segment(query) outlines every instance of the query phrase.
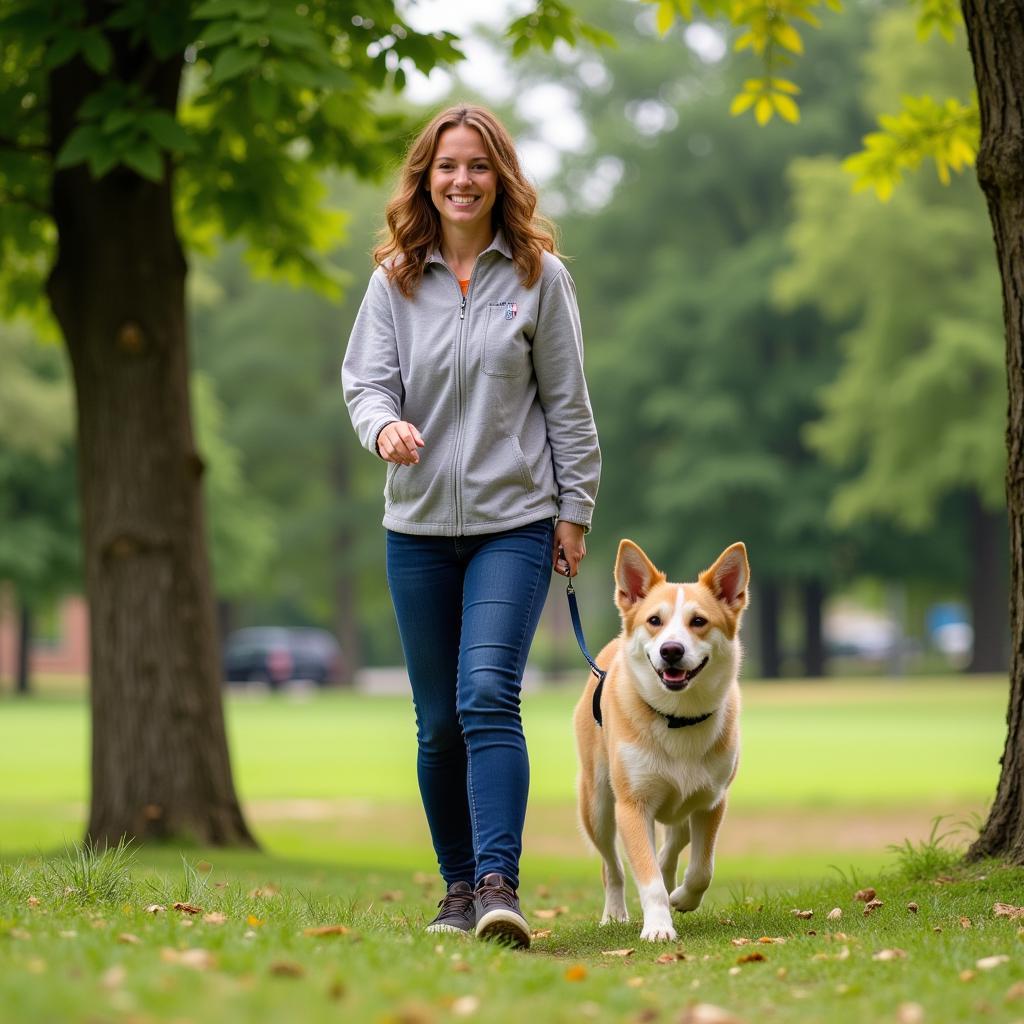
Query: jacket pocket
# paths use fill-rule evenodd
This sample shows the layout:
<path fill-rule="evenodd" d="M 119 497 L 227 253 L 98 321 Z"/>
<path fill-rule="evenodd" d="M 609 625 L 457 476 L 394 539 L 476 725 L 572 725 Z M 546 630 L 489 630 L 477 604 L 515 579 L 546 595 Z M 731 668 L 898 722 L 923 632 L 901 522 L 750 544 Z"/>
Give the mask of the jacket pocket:
<path fill-rule="evenodd" d="M 509 434 L 509 440 L 512 448 L 515 461 L 525 489 L 529 493 L 534 491 L 536 487 L 534 480 L 527 461 L 523 452 L 521 446 L 518 436 L 514 434 Z"/>
<path fill-rule="evenodd" d="M 393 462 L 388 462 L 387 465 L 384 491 L 385 505 L 387 506 L 392 504 L 394 500 L 394 485 L 395 475 L 398 468 L 398 464 Z"/>
<path fill-rule="evenodd" d="M 482 366 L 485 374 L 496 377 L 515 377 L 525 372 L 530 362 L 529 346 L 522 331 L 515 303 L 499 303 L 487 306 L 487 316 L 485 321 Z"/>

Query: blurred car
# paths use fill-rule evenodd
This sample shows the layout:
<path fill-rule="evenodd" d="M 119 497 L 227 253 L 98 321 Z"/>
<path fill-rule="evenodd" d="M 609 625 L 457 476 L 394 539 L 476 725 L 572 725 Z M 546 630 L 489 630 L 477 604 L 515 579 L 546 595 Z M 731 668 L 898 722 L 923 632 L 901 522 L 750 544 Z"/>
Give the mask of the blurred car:
<path fill-rule="evenodd" d="M 227 639 L 224 649 L 224 677 L 229 682 L 261 682 L 275 688 L 292 681 L 303 680 L 322 685 L 339 681 L 342 664 L 341 649 L 336 639 L 326 630 L 309 627 L 250 627 L 233 632 Z"/>

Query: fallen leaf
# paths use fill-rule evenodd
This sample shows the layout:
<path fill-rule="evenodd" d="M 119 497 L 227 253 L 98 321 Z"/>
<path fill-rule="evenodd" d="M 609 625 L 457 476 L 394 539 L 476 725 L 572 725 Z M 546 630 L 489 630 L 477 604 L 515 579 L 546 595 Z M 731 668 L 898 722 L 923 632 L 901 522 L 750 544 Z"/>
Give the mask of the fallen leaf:
<path fill-rule="evenodd" d="M 203 971 L 214 968 L 216 964 L 216 958 L 207 950 L 200 948 L 192 948 L 181 950 L 166 947 L 161 950 L 160 958 L 164 962 L 178 964 L 188 967 L 194 970 Z"/>
<path fill-rule="evenodd" d="M 565 980 L 572 982 L 578 982 L 584 980 L 587 976 L 587 969 L 582 965 L 578 964 L 570 967 L 565 971 L 564 976 Z"/>
<path fill-rule="evenodd" d="M 767 957 L 762 953 L 758 951 L 755 951 L 737 958 L 737 964 L 743 964 L 757 962 L 763 962 L 767 960 Z"/>
<path fill-rule="evenodd" d="M 854 897 L 855 900 L 867 903 L 875 899 L 877 894 L 875 888 L 868 887 L 857 892 Z"/>
<path fill-rule="evenodd" d="M 204 915 L 202 919 L 204 923 L 219 925 L 224 923 L 228 920 L 227 915 L 221 912 L 212 912 Z"/>
<path fill-rule="evenodd" d="M 247 924 L 252 928 L 256 928 L 260 927 L 265 923 L 265 919 L 262 919 L 250 914 L 247 918 Z"/>
<path fill-rule="evenodd" d="M 553 919 L 563 914 L 568 913 L 569 909 L 566 905 L 553 908 L 544 908 L 534 911 L 534 916 L 546 920 Z"/>
<path fill-rule="evenodd" d="M 685 961 L 686 957 L 684 953 L 678 951 L 674 952 L 668 952 L 660 954 L 656 959 L 656 962 L 662 964 L 666 964 Z"/>
<path fill-rule="evenodd" d="M 547 899 L 551 895 L 549 887 L 545 885 L 539 885 L 536 889 L 536 897 L 539 899 Z"/>
<path fill-rule="evenodd" d="M 126 969 L 122 964 L 118 964 L 111 967 L 103 973 L 100 980 L 101 986 L 106 989 L 111 990 L 121 987 L 126 979 L 127 975 Z"/>
<path fill-rule="evenodd" d="M 405 894 L 404 891 L 398 890 L 390 890 L 381 894 L 380 899 L 381 902 L 403 902 L 405 898 Z"/>
<path fill-rule="evenodd" d="M 214 883 L 214 888 L 222 889 L 227 887 L 229 883 L 226 881 L 221 881 Z"/>
<path fill-rule="evenodd" d="M 340 935 L 345 935 L 349 933 L 349 928 L 341 924 L 334 924 L 330 925 L 306 928 L 302 934 L 312 937 L 320 937 Z"/>
<path fill-rule="evenodd" d="M 642 988 L 645 984 L 645 979 L 639 976 L 635 976 L 627 979 L 625 983 L 629 988 Z"/>
<path fill-rule="evenodd" d="M 728 973 L 732 976 L 736 976 L 741 974 L 742 970 L 740 966 L 733 966 L 729 968 Z"/>
<path fill-rule="evenodd" d="M 196 870 L 203 873 L 209 873 L 212 869 L 212 864 L 204 860 L 201 860 L 195 864 Z"/>
<path fill-rule="evenodd" d="M 633 1024 L 651 1024 L 658 1019 L 660 1015 L 658 1010 L 654 1007 L 648 1007 L 638 1012 L 632 1019 Z"/>
<path fill-rule="evenodd" d="M 531 937 L 535 939 L 543 939 L 549 937 L 552 933 L 552 929 L 539 929 L 531 932 Z"/>
<path fill-rule="evenodd" d="M 688 1007 L 679 1019 L 678 1024 L 745 1024 L 742 1020 L 729 1011 L 712 1004 L 700 1003 Z"/>
<path fill-rule="evenodd" d="M 268 973 L 277 977 L 300 978 L 305 975 L 305 968 L 300 964 L 293 961 L 281 960 L 272 962 L 268 968 Z"/>
<path fill-rule="evenodd" d="M 791 912 L 796 918 L 805 920 L 813 917 L 813 910 L 808 909 L 806 910 L 793 909 Z"/>
<path fill-rule="evenodd" d="M 842 912 L 841 908 L 837 907 L 830 911 L 827 915 L 827 921 L 836 921 L 842 918 Z"/>
<path fill-rule="evenodd" d="M 607 956 L 624 957 L 632 955 L 635 951 L 635 948 L 627 948 L 623 949 L 602 951 L 602 955 Z"/>
<path fill-rule="evenodd" d="M 471 965 L 463 961 L 459 961 L 453 965 L 452 970 L 457 973 L 468 973 L 472 971 Z"/>
<path fill-rule="evenodd" d="M 996 917 L 1005 917 L 1011 919 L 1016 919 L 1024 917 L 1024 907 L 1018 907 L 1008 904 L 998 902 L 994 904 L 993 911 Z"/>
<path fill-rule="evenodd" d="M 196 906 L 190 903 L 177 902 L 173 905 L 173 909 L 192 915 L 202 913 L 202 908 Z"/>
<path fill-rule="evenodd" d="M 870 916 L 875 910 L 884 906 L 884 901 L 873 899 L 866 902 L 863 913 L 864 916 Z"/>
<path fill-rule="evenodd" d="M 925 1019 L 925 1014 L 923 1006 L 915 1002 L 906 1002 L 899 1005 L 897 1012 L 897 1018 L 898 1024 L 921 1024 Z"/>
<path fill-rule="evenodd" d="M 27 900 L 28 906 L 32 907 L 36 907 L 40 905 L 41 901 L 38 897 L 30 896 Z"/>
<path fill-rule="evenodd" d="M 898 948 L 893 948 L 889 949 L 884 949 L 872 955 L 872 960 L 877 961 L 891 961 L 899 959 L 904 959 L 908 956 L 905 950 Z"/>
<path fill-rule="evenodd" d="M 756 941 L 760 944 L 785 944 L 787 940 L 783 937 L 778 937 L 762 936 Z"/>
<path fill-rule="evenodd" d="M 184 928 L 190 928 L 194 926 L 194 921 L 190 918 L 186 918 L 184 917 L 179 919 L 180 926 Z"/>
<path fill-rule="evenodd" d="M 995 968 L 1009 961 L 1009 957 L 1003 954 L 999 954 L 979 959 L 975 964 L 978 969 L 987 971 Z"/>
<path fill-rule="evenodd" d="M 139 944 L 141 941 L 138 936 L 131 933 L 124 932 L 119 934 L 117 937 L 117 942 L 123 944 Z"/>
<path fill-rule="evenodd" d="M 960 972 L 958 977 L 961 982 L 968 982 L 973 981 L 976 976 L 977 976 L 976 971 L 969 969 L 965 969 Z"/>
<path fill-rule="evenodd" d="M 738 947 L 744 946 L 750 944 L 751 940 L 747 938 L 743 937 L 738 937 L 730 940 L 731 944 Z"/>
<path fill-rule="evenodd" d="M 272 883 L 269 883 L 265 885 L 254 889 L 249 892 L 250 898 L 263 899 L 269 899 L 274 897 L 280 893 L 280 887 Z"/>
<path fill-rule="evenodd" d="M 781 980 L 786 978 L 788 974 L 788 969 L 785 967 L 779 967 L 776 972 L 776 977 Z"/>
<path fill-rule="evenodd" d="M 1024 997 L 1024 981 L 1018 981 L 1012 985 L 1003 998 L 1007 1002 L 1015 1001 Z"/>
<path fill-rule="evenodd" d="M 151 904 L 146 907 L 145 910 L 146 913 L 156 914 L 166 911 L 166 907 L 162 905 L 158 904 Z"/>
<path fill-rule="evenodd" d="M 478 1010 L 480 1005 L 480 1000 L 478 996 L 469 994 L 459 997 L 451 1004 L 451 1012 L 457 1016 L 470 1016 Z"/>
<path fill-rule="evenodd" d="M 911 902 L 907 904 L 907 910 L 915 915 L 918 912 L 919 908 L 918 904 L 915 902 Z"/>
<path fill-rule="evenodd" d="M 964 916 L 960 916 L 959 921 L 960 927 L 964 929 L 968 929 L 972 928 L 972 923 L 969 917 Z"/>
<path fill-rule="evenodd" d="M 77 938 L 77 931 L 73 930 L 62 930 L 58 932 L 58 933 L 61 938 L 69 939 L 73 939 Z"/>

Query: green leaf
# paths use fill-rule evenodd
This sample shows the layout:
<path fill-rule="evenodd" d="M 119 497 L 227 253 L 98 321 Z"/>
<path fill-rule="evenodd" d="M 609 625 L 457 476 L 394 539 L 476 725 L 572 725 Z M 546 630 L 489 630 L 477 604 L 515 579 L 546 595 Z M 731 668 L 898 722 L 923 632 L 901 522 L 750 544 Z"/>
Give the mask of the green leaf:
<path fill-rule="evenodd" d="M 156 183 L 162 182 L 164 177 L 164 163 L 159 149 L 151 143 L 146 142 L 139 145 L 122 154 L 122 162 L 137 172 L 143 177 Z"/>
<path fill-rule="evenodd" d="M 161 148 L 175 152 L 189 152 L 196 150 L 196 142 L 185 130 L 172 114 L 165 110 L 151 110 L 141 115 L 138 120 L 141 127 Z"/>
<path fill-rule="evenodd" d="M 48 70 L 52 70 L 66 63 L 79 51 L 83 41 L 83 33 L 77 30 L 65 30 L 62 35 L 58 35 L 46 52 L 44 60 L 44 67 Z"/>
<path fill-rule="evenodd" d="M 102 134 L 98 125 L 94 124 L 85 124 L 77 127 L 72 131 L 58 153 L 55 162 L 57 168 L 69 167 L 85 161 L 99 146 L 102 140 Z"/>
<path fill-rule="evenodd" d="M 136 110 L 129 108 L 118 107 L 110 111 L 104 118 L 102 122 L 102 129 L 105 134 L 112 134 L 135 122 L 138 115 Z"/>
<path fill-rule="evenodd" d="M 81 49 L 86 62 L 99 74 L 105 74 L 109 71 L 113 58 L 113 52 L 109 42 L 99 29 L 93 28 L 83 34 Z"/>
<path fill-rule="evenodd" d="M 249 80 L 249 95 L 251 108 L 256 118 L 262 121 L 269 121 L 273 119 L 278 109 L 280 95 L 279 88 L 261 76 L 256 76 Z"/>
<path fill-rule="evenodd" d="M 211 83 L 218 84 L 231 79 L 251 69 L 261 62 L 261 52 L 257 49 L 243 49 L 237 46 L 230 46 L 221 51 L 217 56 L 214 62 Z"/>
<path fill-rule="evenodd" d="M 196 19 L 217 19 L 239 14 L 240 0 L 209 0 L 199 5 L 192 13 L 192 17 Z"/>
<path fill-rule="evenodd" d="M 215 46 L 237 37 L 242 24 L 241 22 L 230 20 L 213 22 L 201 31 L 199 38 L 206 45 Z"/>
<path fill-rule="evenodd" d="M 676 8 L 672 0 L 660 0 L 656 13 L 656 27 L 659 34 L 663 36 L 667 34 L 673 26 L 676 16 Z"/>

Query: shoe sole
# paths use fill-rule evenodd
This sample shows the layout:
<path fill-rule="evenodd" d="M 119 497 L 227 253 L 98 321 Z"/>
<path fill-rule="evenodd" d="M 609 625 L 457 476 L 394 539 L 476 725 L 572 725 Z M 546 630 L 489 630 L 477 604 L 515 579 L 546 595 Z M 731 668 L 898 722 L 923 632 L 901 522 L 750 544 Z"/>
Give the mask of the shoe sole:
<path fill-rule="evenodd" d="M 529 948 L 531 939 L 529 929 L 524 920 L 512 911 L 498 909 L 485 914 L 477 924 L 475 932 L 477 938 L 489 941 L 495 941 L 523 949 Z"/>
<path fill-rule="evenodd" d="M 458 926 L 446 924 L 431 924 L 426 927 L 425 931 L 429 933 L 451 933 L 467 935 L 473 933 L 473 928 L 459 928 Z"/>

